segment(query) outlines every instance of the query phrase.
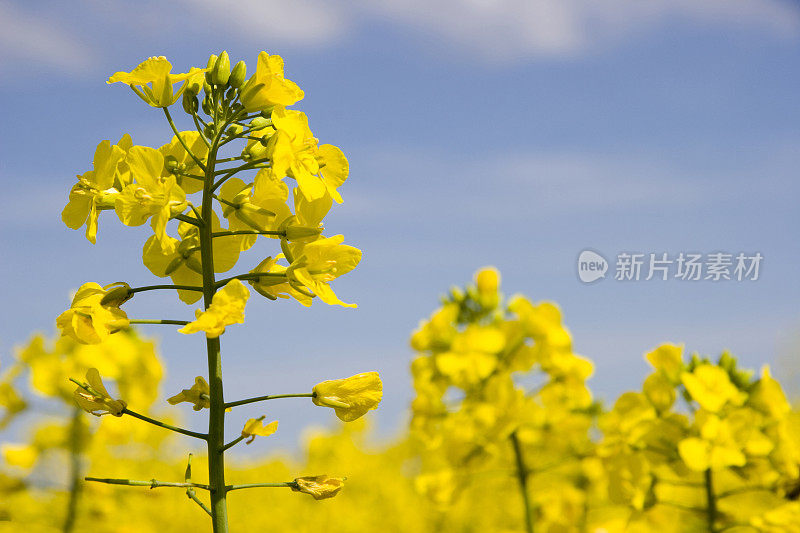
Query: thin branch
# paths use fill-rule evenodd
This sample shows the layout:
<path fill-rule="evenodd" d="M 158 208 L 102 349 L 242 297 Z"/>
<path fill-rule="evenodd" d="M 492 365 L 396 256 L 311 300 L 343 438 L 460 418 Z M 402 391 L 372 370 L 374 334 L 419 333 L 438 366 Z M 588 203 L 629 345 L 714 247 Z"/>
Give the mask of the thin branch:
<path fill-rule="evenodd" d="M 132 319 L 128 321 L 131 324 L 155 324 L 176 325 L 180 325 L 184 326 L 190 323 L 188 321 L 164 319 L 158 320 Z"/>
<path fill-rule="evenodd" d="M 195 483 L 177 482 L 163 482 L 155 479 L 147 480 L 135 480 L 115 478 L 105 478 L 85 477 L 84 480 L 87 481 L 118 485 L 135 486 L 146 486 L 151 488 L 151 489 L 163 487 L 184 488 L 189 487 L 194 488 L 198 488 L 206 490 L 210 490 L 209 485 Z"/>
<path fill-rule="evenodd" d="M 210 516 L 212 516 L 212 513 L 209 507 L 198 498 L 195 493 L 194 488 L 189 487 L 186 492 L 187 497 L 193 501 Z"/>
<path fill-rule="evenodd" d="M 315 393 L 300 393 L 298 394 L 270 395 L 251 398 L 232 402 L 225 403 L 225 409 L 256 402 L 276 399 L 289 398 L 313 398 Z"/>
<path fill-rule="evenodd" d="M 263 487 L 268 488 L 292 488 L 297 487 L 297 483 L 293 482 L 262 483 L 245 484 L 235 485 L 227 485 L 225 488 L 226 492 L 237 490 L 253 488 L 259 488 Z"/>
<path fill-rule="evenodd" d="M 188 216 L 183 214 L 177 214 L 172 216 L 172 218 L 191 224 L 198 227 L 201 227 L 202 223 L 201 221 Z"/>
<path fill-rule="evenodd" d="M 175 125 L 167 107 L 162 108 L 169 123 L 173 131 L 181 144 L 185 150 L 190 156 L 198 165 L 204 172 L 207 168 L 198 157 L 194 155 L 186 144 Z"/>
<path fill-rule="evenodd" d="M 230 442 L 226 444 L 220 449 L 220 453 L 223 453 L 227 450 L 246 438 L 248 437 L 244 436 L 240 436 Z"/>
<path fill-rule="evenodd" d="M 237 230 L 235 231 L 227 231 L 213 232 L 211 236 L 215 238 L 217 237 L 237 235 L 272 235 L 284 237 L 286 236 L 286 231 L 270 230 Z"/>
<path fill-rule="evenodd" d="M 203 292 L 203 288 L 200 286 L 183 285 L 165 284 L 160 284 L 156 285 L 137 287 L 129 289 L 129 294 L 133 294 L 139 292 L 154 290 L 163 290 L 168 289 L 183 290 Z"/>
<path fill-rule="evenodd" d="M 120 413 L 132 416 L 141 420 L 166 429 L 203 440 L 208 440 L 208 435 L 204 433 L 195 432 L 167 424 L 130 410 L 128 408 L 124 408 Z"/>

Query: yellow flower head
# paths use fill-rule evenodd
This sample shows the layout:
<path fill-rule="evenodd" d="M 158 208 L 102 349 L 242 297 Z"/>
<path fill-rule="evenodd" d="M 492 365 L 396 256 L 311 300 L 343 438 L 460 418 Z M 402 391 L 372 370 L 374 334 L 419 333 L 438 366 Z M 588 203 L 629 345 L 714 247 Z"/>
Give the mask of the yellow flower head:
<path fill-rule="evenodd" d="M 107 84 L 119 82 L 128 84 L 145 102 L 154 107 L 166 107 L 175 103 L 181 96 L 191 78 L 202 76 L 207 69 L 192 67 L 188 73 L 176 74 L 171 74 L 172 65 L 164 56 L 152 57 L 141 63 L 131 72 L 117 72 L 108 79 Z M 184 82 L 176 93 L 173 89 L 173 83 Z"/>
<path fill-rule="evenodd" d="M 245 108 L 249 112 L 259 111 L 275 105 L 289 106 L 304 98 L 304 92 L 293 82 L 284 78 L 284 66 L 283 59 L 277 55 L 270 55 L 263 50 L 258 57 L 256 73 L 242 86 L 239 93 L 241 101 Z"/>
<path fill-rule="evenodd" d="M 262 421 L 267 417 L 262 416 L 258 418 L 252 418 L 247 421 L 242 429 L 241 436 L 249 439 L 246 444 L 252 443 L 256 436 L 269 436 L 276 432 L 278 427 L 278 421 L 274 421 L 267 424 L 262 425 Z"/>
<path fill-rule="evenodd" d="M 293 285 L 304 287 L 312 292 L 324 302 L 330 305 L 340 305 L 346 307 L 356 307 L 356 304 L 349 304 L 340 300 L 328 283 L 336 278 L 349 272 L 357 266 L 361 259 L 362 254 L 360 250 L 354 247 L 342 244 L 344 238 L 341 234 L 328 238 L 321 238 L 309 243 L 297 243 L 292 247 L 295 258 L 291 265 L 286 269 L 286 276 Z"/>
<path fill-rule="evenodd" d="M 201 376 L 197 376 L 194 383 L 190 389 L 183 389 L 180 393 L 167 399 L 170 404 L 175 405 L 182 402 L 192 403 L 195 411 L 210 407 L 209 386 L 205 379 Z"/>
<path fill-rule="evenodd" d="M 128 293 L 123 289 L 128 288 L 126 284 L 115 284 L 103 287 L 96 283 L 90 282 L 81 286 L 75 295 L 70 308 L 57 317 L 56 323 L 62 334 L 70 337 L 83 344 L 97 344 L 106 339 L 109 335 L 129 326 L 129 321 L 125 312 L 117 307 L 126 300 L 128 296 L 121 296 L 122 292 Z M 108 290 L 112 286 L 116 287 Z"/>
<path fill-rule="evenodd" d="M 326 475 L 321 475 L 317 476 L 307 476 L 294 479 L 294 485 L 291 487 L 293 491 L 300 492 L 311 495 L 316 500 L 326 499 L 334 497 L 342 489 L 344 482 L 344 478 L 330 477 Z"/>
<path fill-rule="evenodd" d="M 681 376 L 681 381 L 693 399 L 705 409 L 713 413 L 719 412 L 728 402 L 734 405 L 741 405 L 746 397 L 730 380 L 728 373 L 722 368 L 706 363 L 698 366 L 690 373 L 685 371 Z"/>
<path fill-rule="evenodd" d="M 475 275 L 476 284 L 478 291 L 481 295 L 493 295 L 498 291 L 500 282 L 500 275 L 497 269 L 493 267 L 487 267 L 478 271 Z"/>
<path fill-rule="evenodd" d="M 244 322 L 244 310 L 249 294 L 248 290 L 238 279 L 234 279 L 229 282 L 213 296 L 211 304 L 206 311 L 196 310 L 196 320 L 177 331 L 186 334 L 190 334 L 205 330 L 207 338 L 217 338 L 225 331 L 225 327 L 232 324 Z"/>
<path fill-rule="evenodd" d="M 356 420 L 371 410 L 376 409 L 382 398 L 382 384 L 378 372 L 366 372 L 342 379 L 324 381 L 314 386 L 312 390 L 313 395 L 312 400 L 315 405 L 334 408 L 337 417 L 346 422 Z"/>
<path fill-rule="evenodd" d="M 117 400 L 112 398 L 104 386 L 96 368 L 90 368 L 86 374 L 87 383 L 78 386 L 74 393 L 74 399 L 78 406 L 97 417 L 106 414 L 111 414 L 115 416 L 122 416 L 124 410 L 127 404 L 121 400 Z"/>

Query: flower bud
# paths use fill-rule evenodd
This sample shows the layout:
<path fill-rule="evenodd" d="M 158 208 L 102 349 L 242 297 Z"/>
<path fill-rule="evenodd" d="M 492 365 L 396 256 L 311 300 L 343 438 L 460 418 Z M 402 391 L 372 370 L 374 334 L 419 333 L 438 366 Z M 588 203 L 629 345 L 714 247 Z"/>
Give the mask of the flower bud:
<path fill-rule="evenodd" d="M 240 61 L 234 66 L 228 81 L 229 85 L 234 88 L 239 88 L 244 82 L 246 75 L 246 65 L 244 61 Z"/>
<path fill-rule="evenodd" d="M 216 60 L 212 72 L 212 83 L 219 85 L 227 85 L 231 72 L 229 54 L 224 50 Z"/>
<path fill-rule="evenodd" d="M 292 241 L 298 241 L 312 237 L 320 236 L 321 231 L 320 229 L 304 226 L 288 225 L 285 230 L 287 240 Z"/>
<path fill-rule="evenodd" d="M 104 297 L 100 300 L 100 304 L 106 306 L 118 307 L 134 296 L 130 291 L 130 287 L 127 283 L 121 282 L 116 282 L 103 288 L 107 291 Z"/>
<path fill-rule="evenodd" d="M 216 64 L 217 59 L 218 59 L 216 55 L 212 54 L 209 58 L 207 65 L 207 69 L 208 69 L 205 73 L 205 79 L 206 83 L 210 85 L 214 83 L 213 80 L 213 71 Z"/>
<path fill-rule="evenodd" d="M 243 130 L 242 126 L 238 124 L 233 124 L 227 129 L 227 133 L 229 136 L 233 136 L 241 134 Z"/>
<path fill-rule="evenodd" d="M 207 91 L 207 93 L 201 104 L 202 109 L 205 114 L 211 116 L 213 113 L 211 102 Z"/>
<path fill-rule="evenodd" d="M 272 124 L 272 120 L 262 117 L 256 117 L 250 121 L 250 125 L 252 129 L 262 129 Z"/>
<path fill-rule="evenodd" d="M 187 90 L 183 93 L 182 104 L 184 111 L 188 114 L 192 114 L 196 113 L 199 107 L 198 100 L 196 94 L 190 92 Z"/>
<path fill-rule="evenodd" d="M 176 157 L 172 155 L 167 155 L 164 159 L 164 165 L 167 170 L 171 172 L 178 168 L 178 162 Z"/>

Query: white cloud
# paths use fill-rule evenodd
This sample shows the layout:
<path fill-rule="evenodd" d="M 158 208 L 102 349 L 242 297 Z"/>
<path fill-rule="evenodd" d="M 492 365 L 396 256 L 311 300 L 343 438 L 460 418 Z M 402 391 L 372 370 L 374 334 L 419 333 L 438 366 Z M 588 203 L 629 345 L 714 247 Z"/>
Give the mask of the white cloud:
<path fill-rule="evenodd" d="M 559 57 L 584 54 L 629 40 L 671 18 L 702 22 L 711 25 L 751 28 L 795 38 L 800 34 L 800 11 L 784 0 L 429 0 L 423 1 L 383 0 L 364 4 L 366 9 L 442 36 L 453 45 L 460 46 L 485 59 L 504 62 L 536 57 Z"/>
<path fill-rule="evenodd" d="M 279 0 L 238 0 L 224 4 L 216 0 L 180 0 L 190 6 L 199 9 L 205 16 L 243 33 L 246 40 L 273 44 L 277 42 L 305 46 L 321 46 L 338 40 L 350 26 L 350 18 L 341 4 L 315 0 L 294 0 L 290 2 Z"/>
<path fill-rule="evenodd" d="M 94 61 L 94 55 L 91 48 L 53 23 L 36 14 L 24 12 L 12 6 L 10 2 L 0 1 L 0 47 L 4 53 L 0 56 L 0 65 L 5 65 L 14 60 L 28 60 L 50 67 L 56 67 L 63 70 L 84 72 L 90 68 Z"/>

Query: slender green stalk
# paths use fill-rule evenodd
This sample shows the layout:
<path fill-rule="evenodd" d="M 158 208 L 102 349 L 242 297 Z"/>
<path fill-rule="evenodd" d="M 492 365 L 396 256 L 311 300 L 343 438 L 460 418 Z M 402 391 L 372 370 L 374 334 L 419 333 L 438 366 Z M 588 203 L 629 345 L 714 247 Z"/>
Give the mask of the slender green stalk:
<path fill-rule="evenodd" d="M 156 324 L 179 325 L 186 325 L 190 322 L 187 321 L 166 319 L 155 320 L 140 319 L 130 319 L 129 322 L 131 324 Z"/>
<path fill-rule="evenodd" d="M 199 286 L 184 285 L 162 284 L 157 285 L 153 285 L 131 288 L 129 291 L 130 294 L 147 291 L 154 290 L 164 290 L 168 289 L 177 290 L 184 290 L 202 292 L 203 288 Z"/>
<path fill-rule="evenodd" d="M 208 434 L 200 433 L 173 426 L 159 421 L 138 413 L 130 410 L 128 408 L 124 408 L 121 412 L 122 414 L 129 415 L 141 420 L 157 426 L 166 429 L 189 436 L 204 440 L 208 440 Z"/>
<path fill-rule="evenodd" d="M 248 437 L 244 436 L 241 436 L 228 443 L 223 446 L 220 451 L 224 452 L 230 448 L 237 444 L 246 438 Z"/>
<path fill-rule="evenodd" d="M 258 488 L 264 487 L 265 488 L 283 488 L 287 487 L 290 488 L 298 486 L 295 482 L 277 482 L 275 483 L 255 483 L 251 484 L 229 485 L 225 487 L 226 491 L 241 490 L 241 489 Z"/>
<path fill-rule="evenodd" d="M 534 530 L 532 509 L 528 492 L 528 483 L 527 485 L 528 470 L 526 466 L 520 441 L 515 431 L 510 436 L 512 443 L 516 460 L 518 481 L 525 511 L 526 533 L 533 533 Z"/>
<path fill-rule="evenodd" d="M 287 232 L 278 230 L 237 230 L 235 231 L 227 231 L 213 232 L 212 235 L 214 238 L 219 237 L 237 235 L 268 235 L 285 236 Z"/>
<path fill-rule="evenodd" d="M 202 162 L 189 148 L 186 144 L 181 135 L 174 123 L 170 113 L 167 107 L 162 107 L 163 110 L 168 122 L 172 129 L 175 135 L 187 153 L 203 171 L 206 171 L 206 166 Z"/>
<path fill-rule="evenodd" d="M 711 469 L 709 467 L 705 472 L 705 483 L 707 503 L 707 520 L 709 533 L 715 531 L 714 527 L 717 519 L 717 504 L 714 492 L 713 477 Z"/>
<path fill-rule="evenodd" d="M 183 214 L 177 214 L 172 217 L 172 218 L 200 227 L 201 225 L 201 221 L 185 215 Z"/>
<path fill-rule="evenodd" d="M 208 506 L 197 497 L 193 488 L 189 487 L 186 492 L 187 497 L 193 501 L 205 511 L 210 517 L 213 516 L 211 511 Z"/>
<path fill-rule="evenodd" d="M 188 487 L 193 488 L 198 488 L 206 490 L 210 490 L 209 486 L 204 484 L 181 482 L 165 482 L 154 479 L 148 480 L 135 480 L 116 478 L 106 478 L 84 477 L 85 481 L 98 482 L 108 484 L 132 486 L 146 486 L 152 488 L 150 489 L 165 487 L 180 488 L 184 488 Z"/>
<path fill-rule="evenodd" d="M 82 410 L 76 407 L 73 411 L 70 427 L 69 441 L 70 445 L 70 489 L 66 515 L 62 530 L 65 533 L 70 533 L 73 531 L 77 517 L 78 504 L 82 490 L 81 475 L 81 462 L 80 458 L 81 442 L 81 434 L 80 430 L 82 418 Z"/>
<path fill-rule="evenodd" d="M 257 397 L 231 402 L 225 403 L 225 409 L 230 408 L 251 403 L 268 400 L 287 398 L 310 398 L 314 397 L 314 393 L 300 393 L 298 394 L 270 395 Z"/>
<path fill-rule="evenodd" d="M 209 378 L 209 400 L 208 460 L 211 503 L 210 507 L 213 533 L 228 533 L 224 462 L 224 430 L 225 414 L 220 346 L 219 338 L 206 338 Z M 214 272 L 213 241 L 211 224 L 207 224 L 199 230 L 200 238 L 204 305 L 207 310 L 217 289 Z M 204 184 L 201 210 L 202 218 L 209 221 L 213 219 L 213 195 L 212 188 L 218 149 L 222 133 L 226 126 L 219 127 L 220 119 L 217 113 L 217 105 L 214 101 L 214 122 L 217 127 L 208 156 L 208 165 L 204 167 L 206 180 Z"/>

